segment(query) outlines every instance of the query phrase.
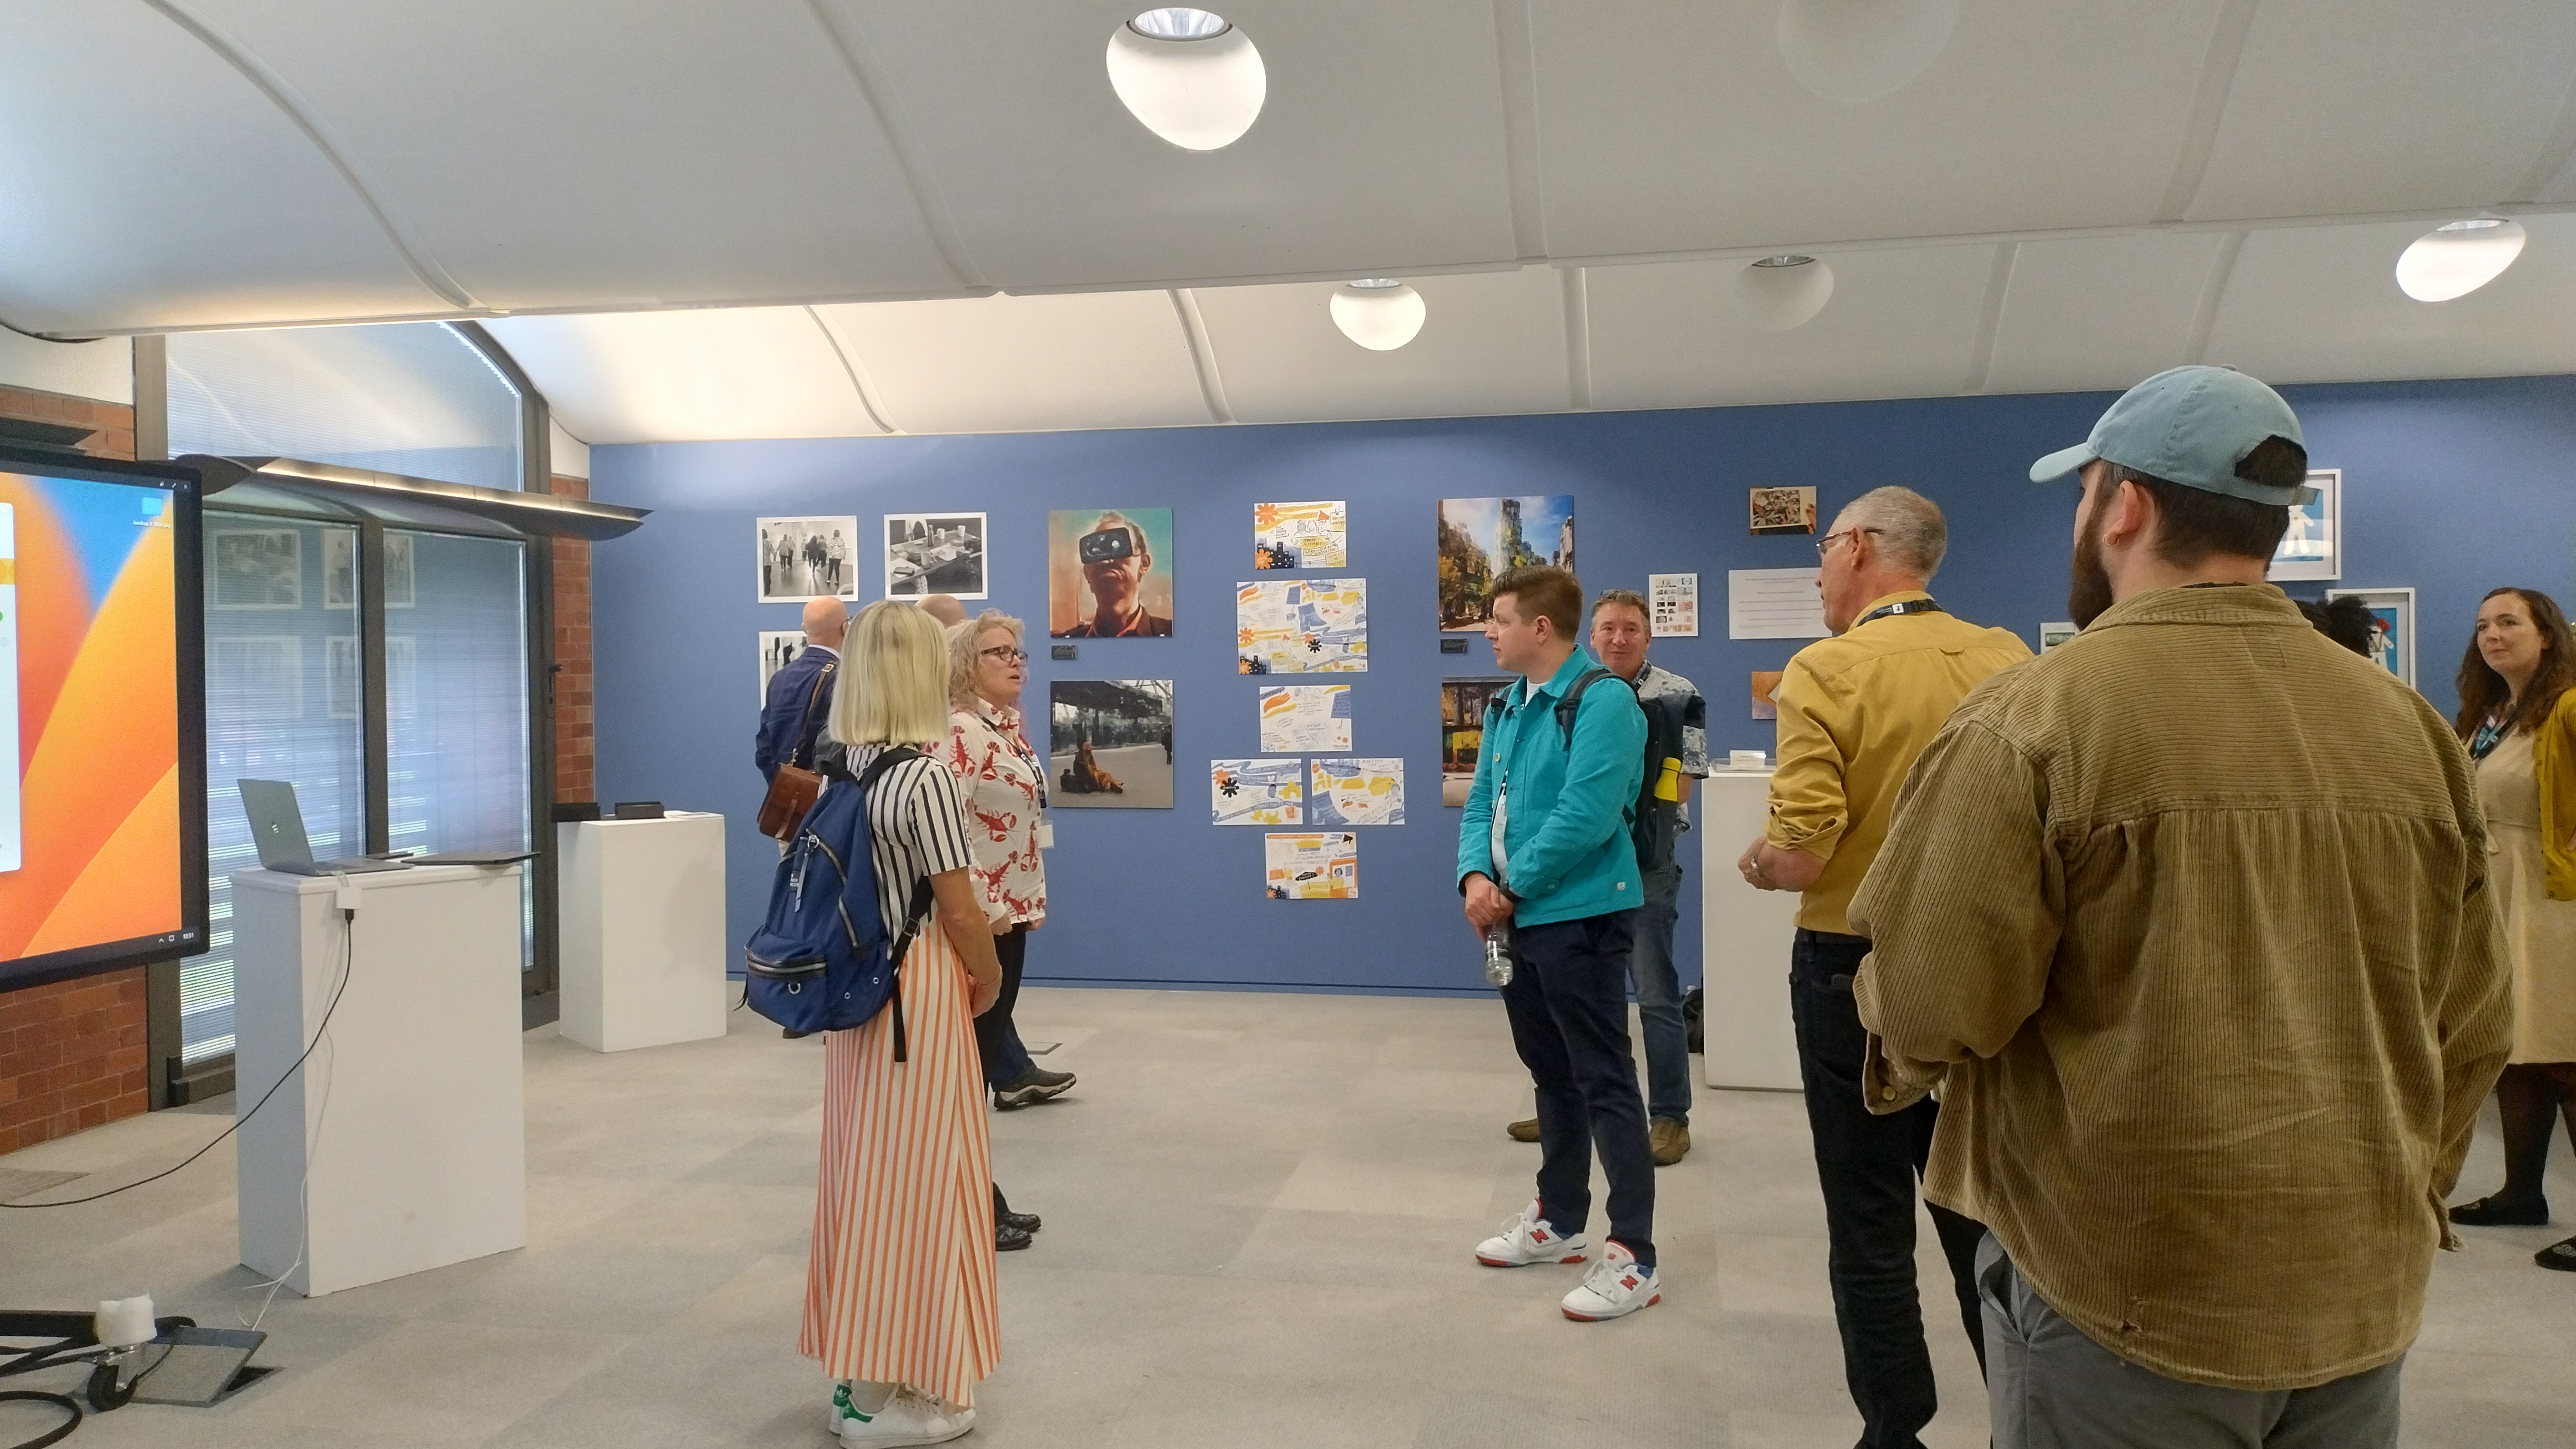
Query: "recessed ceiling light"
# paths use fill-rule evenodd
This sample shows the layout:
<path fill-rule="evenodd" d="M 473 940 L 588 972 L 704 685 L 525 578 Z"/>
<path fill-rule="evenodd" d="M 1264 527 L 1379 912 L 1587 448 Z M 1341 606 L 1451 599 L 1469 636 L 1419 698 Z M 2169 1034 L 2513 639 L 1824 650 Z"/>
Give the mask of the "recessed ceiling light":
<path fill-rule="evenodd" d="M 1330 301 L 1331 316 L 1344 335 L 1359 346 L 1375 351 L 1391 351 L 1405 346 L 1417 336 L 1428 314 L 1425 302 L 1414 289 L 1390 277 L 1355 280 L 1336 289 Z"/>
<path fill-rule="evenodd" d="M 1826 98 L 1855 104 L 1878 100 L 1897 92 L 1928 68 L 1943 50 L 1959 16 L 1961 0 L 1784 0 L 1775 32 L 1784 62 L 1802 85 Z"/>
<path fill-rule="evenodd" d="M 2450 222 L 2418 238 L 2405 249 L 2395 267 L 2395 277 L 2403 292 L 2418 301 L 2435 302 L 2451 300 L 2477 290 L 2505 271 L 2518 257 L 2528 237 L 2524 228 L 2515 222 L 2487 217 Z"/>
<path fill-rule="evenodd" d="M 1825 306 L 1834 291 L 1834 277 L 1830 266 L 1815 257 L 1799 254 L 1780 254 L 1757 259 L 1741 270 L 1736 279 L 1737 294 L 1755 325 L 1767 331 L 1788 331 L 1807 322 Z"/>
<path fill-rule="evenodd" d="M 1114 27 L 1105 60 L 1114 92 L 1135 117 L 1158 136 L 1187 150 L 1217 150 L 1239 139 L 1257 120 L 1266 98 L 1266 69 L 1251 39 L 1217 14 L 1185 6 L 1150 9 Z"/>

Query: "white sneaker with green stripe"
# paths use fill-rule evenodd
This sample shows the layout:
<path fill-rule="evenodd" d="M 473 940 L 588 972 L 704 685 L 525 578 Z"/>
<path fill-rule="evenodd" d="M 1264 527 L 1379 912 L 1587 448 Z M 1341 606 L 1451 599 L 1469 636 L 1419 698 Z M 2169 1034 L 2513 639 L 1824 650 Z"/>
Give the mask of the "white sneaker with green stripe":
<path fill-rule="evenodd" d="M 836 1386 L 830 1410 L 831 1429 L 845 1446 L 882 1446 L 886 1449 L 940 1444 L 960 1437 L 974 1428 L 974 1409 L 950 1405 L 904 1386 L 853 1385 L 845 1380 Z"/>

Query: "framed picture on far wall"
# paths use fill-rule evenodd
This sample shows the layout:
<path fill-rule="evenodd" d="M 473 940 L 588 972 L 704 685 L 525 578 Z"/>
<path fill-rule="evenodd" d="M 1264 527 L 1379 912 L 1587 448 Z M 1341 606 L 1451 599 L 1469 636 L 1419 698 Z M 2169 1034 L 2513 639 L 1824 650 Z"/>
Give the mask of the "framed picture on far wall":
<path fill-rule="evenodd" d="M 760 603 L 800 603 L 827 596 L 854 602 L 858 596 L 856 577 L 861 537 L 855 516 L 756 519 L 756 572 Z M 394 566 L 388 561 L 389 584 Z"/>
<path fill-rule="evenodd" d="M 986 551 L 986 514 L 897 514 L 885 516 L 885 597 L 914 599 L 945 593 L 964 602 L 989 598 Z"/>
<path fill-rule="evenodd" d="M 2417 684 L 2415 661 L 2415 590 L 2410 588 L 2328 590 L 2327 599 L 2355 598 L 2366 604 L 2373 618 L 2370 657 L 2412 688 Z"/>
<path fill-rule="evenodd" d="M 2340 578 L 2340 470 L 2310 470 L 2305 482 L 2317 495 L 2310 502 L 2290 508 L 2289 527 L 2273 559 L 2267 578 L 2273 581 L 2332 581 Z"/>

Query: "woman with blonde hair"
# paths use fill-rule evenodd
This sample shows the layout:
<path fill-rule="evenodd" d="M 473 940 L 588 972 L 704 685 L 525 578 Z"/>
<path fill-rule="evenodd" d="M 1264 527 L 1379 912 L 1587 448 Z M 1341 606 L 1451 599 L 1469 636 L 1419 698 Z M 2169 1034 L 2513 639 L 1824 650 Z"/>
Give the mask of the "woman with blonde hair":
<path fill-rule="evenodd" d="M 2491 893 L 2499 903 L 2514 970 L 2515 1038 L 2497 1088 L 2506 1162 L 2506 1182 L 2497 1192 L 2449 1210 L 2454 1224 L 2536 1226 L 2551 1220 L 2542 1185 L 2555 1118 L 2563 1114 L 2576 1140 L 2576 639 L 2556 602 L 2538 591 L 2507 587 L 2486 595 L 2456 681 L 2461 707 L 2454 726 L 2478 763 L 2478 783 L 2490 838 Z M 2542 1267 L 2576 1271 L 2576 1238 L 2537 1253 Z"/>
<path fill-rule="evenodd" d="M 974 1386 L 997 1366 L 999 1348 L 989 1135 L 971 1019 L 994 1002 L 1001 980 L 969 842 L 968 816 L 955 779 L 937 757 L 948 739 L 946 649 L 937 623 L 908 604 L 888 601 L 862 610 L 845 639 L 844 686 L 836 689 L 829 728 L 848 753 L 829 764 L 830 789 L 847 789 L 883 753 L 906 750 L 869 788 L 866 802 L 881 917 L 896 932 L 921 881 L 928 881 L 935 909 L 897 971 L 901 1015 L 890 1008 L 859 1028 L 827 1033 L 822 1154 L 799 1351 L 837 1378 L 830 1423 L 845 1445 L 923 1445 L 944 1442 L 972 1429 Z M 905 1032 L 906 1060 L 896 1060 L 896 1021 Z"/>

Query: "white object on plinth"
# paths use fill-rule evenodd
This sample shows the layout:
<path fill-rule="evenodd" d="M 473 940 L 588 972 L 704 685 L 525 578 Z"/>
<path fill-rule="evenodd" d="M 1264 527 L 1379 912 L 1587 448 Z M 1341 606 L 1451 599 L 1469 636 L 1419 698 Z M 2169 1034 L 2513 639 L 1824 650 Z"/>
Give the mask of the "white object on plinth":
<path fill-rule="evenodd" d="M 526 1236 L 523 1064 L 521 1052 L 522 936 L 520 867 L 441 866 L 351 876 L 360 905 L 344 927 L 336 880 L 251 870 L 234 874 L 237 1104 L 246 1111 L 287 1074 L 331 1011 L 328 1027 L 304 1064 L 239 1131 L 238 1191 L 241 1262 L 309 1298 L 525 1246 Z"/>
<path fill-rule="evenodd" d="M 561 936 L 559 1033 L 568 1039 L 602 1052 L 721 1037 L 727 1031 L 724 822 L 720 814 L 674 812 L 661 819 L 569 822 L 558 825 Z"/>
<path fill-rule="evenodd" d="M 1756 890 L 1744 881 L 1736 865 L 1744 850 L 1766 827 L 1771 770 L 1720 769 L 1702 781 L 1695 792 L 1702 817 L 1694 824 L 1703 841 L 1704 1082 L 1711 1087 L 1798 1090 L 1802 1087 L 1787 981 L 1800 896 L 1794 892 Z"/>

